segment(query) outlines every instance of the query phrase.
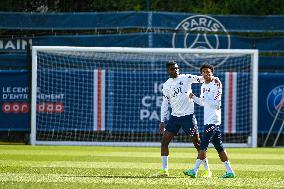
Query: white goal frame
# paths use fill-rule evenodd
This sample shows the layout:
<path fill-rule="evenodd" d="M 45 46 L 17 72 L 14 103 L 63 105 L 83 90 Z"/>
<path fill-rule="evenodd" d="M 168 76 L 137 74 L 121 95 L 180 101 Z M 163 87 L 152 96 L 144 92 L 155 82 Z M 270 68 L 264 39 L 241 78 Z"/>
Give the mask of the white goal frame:
<path fill-rule="evenodd" d="M 139 48 L 117 47 L 80 47 L 58 46 L 32 46 L 32 82 L 31 105 L 31 126 L 30 143 L 33 145 L 98 145 L 121 146 L 160 146 L 160 142 L 99 142 L 67 141 L 36 141 L 36 115 L 37 93 L 37 52 L 42 50 L 47 51 L 52 51 L 56 50 L 65 51 L 79 51 L 106 52 L 111 52 L 116 53 L 120 52 L 137 53 L 145 52 L 158 53 L 163 53 L 167 54 L 172 53 L 185 53 L 222 54 L 226 53 L 233 54 L 238 54 L 243 53 L 252 55 L 252 88 L 252 99 L 252 131 L 251 135 L 250 140 L 247 144 L 241 143 L 228 143 L 223 145 L 226 147 L 257 147 L 257 139 L 258 117 L 258 50 L 246 49 L 192 49 L 170 48 Z M 194 146 L 190 143 L 171 143 L 170 146 L 187 147 Z"/>

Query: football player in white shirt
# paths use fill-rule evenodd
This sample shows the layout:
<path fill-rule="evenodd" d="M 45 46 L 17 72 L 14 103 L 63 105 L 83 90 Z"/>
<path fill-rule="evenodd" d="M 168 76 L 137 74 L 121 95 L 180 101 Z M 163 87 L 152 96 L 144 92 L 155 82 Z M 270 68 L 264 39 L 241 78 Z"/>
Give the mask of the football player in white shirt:
<path fill-rule="evenodd" d="M 157 173 L 154 176 L 164 177 L 169 176 L 168 168 L 169 144 L 173 137 L 179 132 L 181 127 L 185 133 L 190 136 L 195 147 L 199 152 L 200 144 L 200 140 L 198 131 L 197 122 L 194 113 L 194 104 L 193 100 L 188 98 L 189 94 L 192 92 L 191 85 L 193 83 L 203 83 L 203 77 L 189 74 L 179 74 L 179 67 L 175 61 L 169 61 L 166 66 L 169 75 L 169 79 L 163 84 L 163 99 L 161 107 L 161 113 L 160 132 L 163 134 L 161 143 L 161 147 L 162 169 Z M 164 122 L 167 116 L 168 110 L 168 104 L 170 104 L 172 110 L 171 115 L 166 126 Z M 206 170 L 210 171 L 209 168 L 207 159 L 204 159 L 203 163 Z M 219 79 L 216 78 L 216 82 L 220 82 Z"/>
<path fill-rule="evenodd" d="M 214 69 L 212 65 L 208 64 L 201 65 L 200 71 L 205 81 L 204 82 L 201 87 L 201 91 L 200 98 L 197 97 L 192 93 L 189 94 L 189 98 L 193 99 L 196 103 L 204 107 L 204 126 L 205 124 L 204 132 L 202 136 L 200 147 L 200 151 L 199 151 L 197 160 L 193 169 L 184 170 L 184 174 L 194 178 L 198 177 L 197 176 L 198 169 L 201 163 L 206 157 L 206 152 L 210 141 L 213 144 L 218 153 L 221 160 L 224 164 L 226 168 L 226 173 L 220 177 L 223 178 L 234 178 L 235 174 L 232 169 L 229 161 L 228 156 L 222 144 L 221 133 L 220 129 L 221 119 L 221 100 L 222 90 L 221 85 L 217 86 L 213 78 Z"/>

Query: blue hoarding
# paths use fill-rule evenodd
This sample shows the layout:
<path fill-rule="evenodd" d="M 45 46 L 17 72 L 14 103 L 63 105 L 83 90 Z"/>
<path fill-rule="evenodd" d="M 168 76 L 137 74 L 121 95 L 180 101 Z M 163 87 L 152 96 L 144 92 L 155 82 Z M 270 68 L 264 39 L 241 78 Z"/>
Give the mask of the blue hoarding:
<path fill-rule="evenodd" d="M 0 100 L 1 100 L 0 123 L 1 121 L 0 127 L 0 131 L 8 131 L 6 130 L 15 131 L 30 131 L 30 89 L 29 85 L 30 81 L 29 75 L 29 71 L 25 70 L 12 70 L 14 71 L 0 70 L 0 79 L 1 81 L 0 86 L 1 94 Z"/>
<path fill-rule="evenodd" d="M 284 73 L 260 73 L 259 76 L 259 87 L 258 106 L 259 114 L 258 119 L 259 123 L 258 132 L 261 133 L 266 133 L 270 128 L 275 118 L 275 120 L 276 120 L 274 128 L 271 132 L 276 133 L 280 130 L 280 126 L 284 120 L 284 104 L 281 102 L 284 102 Z"/>
<path fill-rule="evenodd" d="M 105 115 L 105 130 L 110 131 L 151 132 L 157 132 L 160 117 L 161 93 L 161 85 L 167 78 L 167 73 L 160 71 L 154 72 L 143 72 L 105 71 Z M 65 128 L 67 127 L 73 130 L 94 130 L 94 97 L 96 92 L 94 89 L 94 75 L 93 70 L 89 71 L 84 71 L 80 70 L 69 72 L 61 70 L 49 71 L 48 74 L 53 76 L 49 82 L 54 83 L 54 92 L 43 85 L 38 89 L 38 103 L 37 110 L 40 116 L 40 123 L 43 123 L 41 130 L 61 129 L 63 122 Z M 30 84 L 29 71 L 25 70 L 4 71 L 0 71 L 1 85 L 1 110 L 0 114 L 1 124 L 0 130 L 4 131 L 8 130 L 15 131 L 30 131 Z M 259 112 L 258 121 L 258 133 L 266 133 L 269 129 L 279 109 L 279 112 L 274 132 L 276 132 L 280 129 L 276 126 L 282 122 L 284 117 L 283 108 L 280 103 L 283 98 L 284 90 L 284 74 L 280 73 L 259 73 L 259 85 L 258 108 Z M 237 121 L 236 128 L 238 132 L 246 132 L 249 124 L 249 119 L 247 106 L 251 102 L 246 98 L 248 91 L 244 91 L 237 89 L 238 93 L 237 100 L 236 112 L 239 118 Z M 203 121 L 202 114 L 202 108 L 196 105 L 195 109 L 199 125 L 201 130 Z M 239 84 L 237 88 L 242 85 L 245 75 L 239 74 L 237 77 Z M 216 75 L 220 78 L 224 85 L 226 81 L 224 74 L 216 72 Z M 193 84 L 193 90 L 198 96 L 200 88 L 198 84 Z M 67 83 L 62 83 L 58 82 L 63 73 Z M 224 100 L 226 96 L 223 95 L 222 107 L 224 112 L 226 102 Z M 118 78 L 130 78 L 123 80 Z"/>

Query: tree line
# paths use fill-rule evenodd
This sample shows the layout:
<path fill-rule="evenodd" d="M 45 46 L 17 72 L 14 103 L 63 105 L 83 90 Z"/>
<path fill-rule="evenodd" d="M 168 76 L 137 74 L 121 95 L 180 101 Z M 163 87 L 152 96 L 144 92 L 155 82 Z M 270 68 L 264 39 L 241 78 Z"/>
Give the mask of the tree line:
<path fill-rule="evenodd" d="M 179 12 L 211 14 L 218 14 L 227 15 L 231 14 L 242 15 L 284 15 L 284 0 L 27 0 L 23 1 L 15 0 L 5 0 L 0 2 L 0 11 L 23 12 L 40 12 L 44 13 L 49 12 L 98 12 L 121 11 L 156 11 Z"/>

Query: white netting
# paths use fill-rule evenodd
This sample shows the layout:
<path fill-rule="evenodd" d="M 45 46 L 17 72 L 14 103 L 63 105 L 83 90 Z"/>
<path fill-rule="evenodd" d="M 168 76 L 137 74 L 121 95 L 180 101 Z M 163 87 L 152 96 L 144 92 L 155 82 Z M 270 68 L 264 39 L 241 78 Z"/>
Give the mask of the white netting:
<path fill-rule="evenodd" d="M 33 72 L 33 77 L 37 76 L 37 81 L 32 85 L 37 87 L 37 96 L 36 100 L 37 108 L 36 115 L 32 115 L 35 120 L 35 141 L 66 142 L 64 141 L 83 142 L 137 142 L 146 142 L 149 146 L 151 142 L 159 142 L 161 138 L 159 131 L 160 106 L 162 98 L 161 86 L 168 78 L 166 70 L 166 63 L 170 60 L 175 60 L 179 65 L 181 73 L 187 73 L 199 75 L 199 66 L 205 62 L 215 65 L 215 76 L 219 77 L 223 84 L 222 109 L 222 127 L 224 131 L 224 143 L 230 143 L 247 144 L 251 142 L 249 139 L 252 134 L 253 101 L 252 54 L 244 53 L 199 53 L 187 51 L 173 52 L 143 50 L 132 52 L 123 48 L 117 52 L 98 52 L 97 48 L 75 50 L 66 48 L 46 49 L 42 48 L 37 50 L 36 56 L 33 60 L 34 64 L 33 71 L 37 64 L 37 70 Z M 195 111 L 200 132 L 203 132 L 203 109 L 195 104 Z M 172 142 L 189 143 L 187 136 L 182 131 Z M 194 93 L 200 94 L 200 84 L 192 84 Z"/>

